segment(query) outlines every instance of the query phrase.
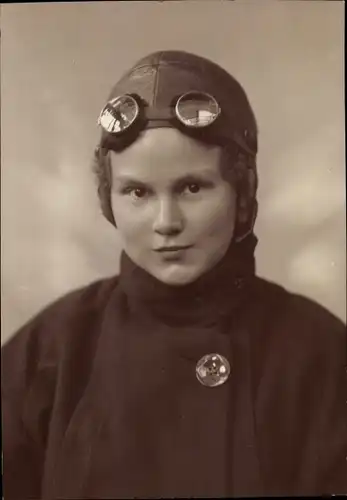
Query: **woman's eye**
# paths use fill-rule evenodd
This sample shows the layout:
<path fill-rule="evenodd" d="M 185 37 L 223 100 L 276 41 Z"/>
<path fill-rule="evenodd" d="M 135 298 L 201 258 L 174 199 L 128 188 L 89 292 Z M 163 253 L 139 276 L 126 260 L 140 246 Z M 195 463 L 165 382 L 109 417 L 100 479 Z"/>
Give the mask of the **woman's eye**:
<path fill-rule="evenodd" d="M 138 187 L 140 188 L 130 188 L 126 190 L 126 194 L 128 194 L 135 199 L 139 199 L 144 198 L 147 194 L 147 190 L 144 188 Z"/>
<path fill-rule="evenodd" d="M 186 191 L 187 189 L 190 193 L 195 194 L 199 192 L 201 188 L 199 184 L 193 183 L 191 183 L 186 186 Z"/>
<path fill-rule="evenodd" d="M 146 194 L 146 190 L 142 188 L 137 188 L 133 190 L 133 193 L 137 198 L 141 198 L 145 196 Z"/>

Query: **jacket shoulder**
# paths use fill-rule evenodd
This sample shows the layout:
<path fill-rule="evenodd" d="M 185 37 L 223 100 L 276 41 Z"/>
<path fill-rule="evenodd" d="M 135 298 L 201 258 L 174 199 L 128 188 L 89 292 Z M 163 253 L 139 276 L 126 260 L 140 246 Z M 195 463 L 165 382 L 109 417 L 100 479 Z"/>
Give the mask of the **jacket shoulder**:
<path fill-rule="evenodd" d="M 4 348 L 19 341 L 19 339 L 29 334 L 29 333 L 48 326 L 47 335 L 52 331 L 52 325 L 56 323 L 64 324 L 75 319 L 80 320 L 86 319 L 102 308 L 106 303 L 111 293 L 118 284 L 118 276 L 110 278 L 97 280 L 85 286 L 76 289 L 69 292 L 50 303 L 46 306 L 28 321 L 16 332 L 11 337 L 4 345 Z"/>
<path fill-rule="evenodd" d="M 265 320 L 270 331 L 280 339 L 287 339 L 287 341 L 297 346 L 308 347 L 311 351 L 324 349 L 327 355 L 331 348 L 335 354 L 339 351 L 342 356 L 346 351 L 346 326 L 344 322 L 322 305 L 314 300 L 297 293 L 291 292 L 285 288 L 262 278 L 258 278 L 256 287 L 259 300 L 263 305 Z"/>
<path fill-rule="evenodd" d="M 15 371 L 19 371 L 22 384 L 27 384 L 41 368 L 56 366 L 60 360 L 68 355 L 68 351 L 76 350 L 82 352 L 91 349 L 96 340 L 99 330 L 97 326 L 103 311 L 112 293 L 118 284 L 118 276 L 110 278 L 97 280 L 88 285 L 74 290 L 64 295 L 48 305 L 25 324 L 3 345 L 1 350 L 2 364 L 2 370 L 4 375 L 3 386 L 6 390 L 11 391 L 12 380 L 18 384 L 19 380 L 9 375 Z"/>

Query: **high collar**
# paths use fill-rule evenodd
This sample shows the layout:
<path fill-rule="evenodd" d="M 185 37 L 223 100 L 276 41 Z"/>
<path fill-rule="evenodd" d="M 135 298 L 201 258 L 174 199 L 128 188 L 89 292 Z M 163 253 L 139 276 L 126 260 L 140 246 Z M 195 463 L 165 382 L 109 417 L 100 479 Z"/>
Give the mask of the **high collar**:
<path fill-rule="evenodd" d="M 216 266 L 193 283 L 182 286 L 171 286 L 161 282 L 139 267 L 123 252 L 121 256 L 120 277 L 120 284 L 128 299 L 129 306 L 137 313 L 149 314 L 156 317 L 164 323 L 174 326 L 203 325 L 207 326 L 215 324 L 224 318 L 231 315 L 241 304 L 245 298 L 255 275 L 255 263 L 254 252 L 258 240 L 253 233 L 240 243 L 232 242 L 226 254 Z"/>

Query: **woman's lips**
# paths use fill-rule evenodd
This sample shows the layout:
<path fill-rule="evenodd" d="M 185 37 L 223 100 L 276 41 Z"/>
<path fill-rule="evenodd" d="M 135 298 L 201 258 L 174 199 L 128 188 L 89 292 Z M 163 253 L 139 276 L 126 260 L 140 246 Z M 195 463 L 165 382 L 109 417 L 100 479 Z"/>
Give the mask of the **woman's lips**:
<path fill-rule="evenodd" d="M 188 246 L 178 246 L 162 247 L 155 250 L 158 255 L 160 255 L 163 260 L 168 261 L 177 261 L 181 260 L 185 257 L 186 253 L 186 251 L 192 247 L 192 245 Z"/>
<path fill-rule="evenodd" d="M 171 246 L 161 247 L 157 249 L 155 249 L 155 251 L 160 252 L 175 252 L 185 250 L 191 247 L 190 245 L 185 245 L 187 246 Z"/>

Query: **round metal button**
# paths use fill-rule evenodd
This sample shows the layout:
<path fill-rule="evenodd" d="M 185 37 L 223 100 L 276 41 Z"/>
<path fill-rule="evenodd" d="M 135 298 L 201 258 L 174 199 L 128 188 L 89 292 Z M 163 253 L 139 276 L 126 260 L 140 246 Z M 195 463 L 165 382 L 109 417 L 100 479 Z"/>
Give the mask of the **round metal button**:
<path fill-rule="evenodd" d="M 230 372 L 230 365 L 228 361 L 224 356 L 214 353 L 203 356 L 198 362 L 196 368 L 196 375 L 200 383 L 208 387 L 215 387 L 220 385 L 224 383 L 229 378 Z"/>

